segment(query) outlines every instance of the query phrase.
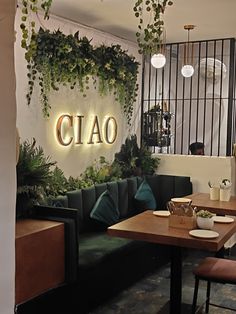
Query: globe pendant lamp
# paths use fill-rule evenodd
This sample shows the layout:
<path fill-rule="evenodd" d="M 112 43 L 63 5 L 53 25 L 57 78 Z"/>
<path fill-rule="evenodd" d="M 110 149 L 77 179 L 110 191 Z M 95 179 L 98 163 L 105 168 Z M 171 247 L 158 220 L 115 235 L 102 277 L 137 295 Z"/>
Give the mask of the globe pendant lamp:
<path fill-rule="evenodd" d="M 166 36 L 164 26 L 160 27 L 159 36 L 157 40 L 156 51 L 157 52 L 153 54 L 151 58 L 151 63 L 153 67 L 158 69 L 164 67 L 165 63 L 166 65 L 165 48 Z"/>
<path fill-rule="evenodd" d="M 166 62 L 166 57 L 161 53 L 156 53 L 158 54 L 154 54 L 151 58 L 151 62 L 152 66 L 156 68 L 160 68 L 164 67 L 164 66 Z"/>
<path fill-rule="evenodd" d="M 191 45 L 189 41 L 190 30 L 192 30 L 196 27 L 193 25 L 186 25 L 185 24 L 184 29 L 188 31 L 188 36 L 187 43 L 184 44 L 184 65 L 182 66 L 181 73 L 185 78 L 187 78 L 191 77 L 194 73 L 193 60 L 194 46 L 193 42 Z"/>

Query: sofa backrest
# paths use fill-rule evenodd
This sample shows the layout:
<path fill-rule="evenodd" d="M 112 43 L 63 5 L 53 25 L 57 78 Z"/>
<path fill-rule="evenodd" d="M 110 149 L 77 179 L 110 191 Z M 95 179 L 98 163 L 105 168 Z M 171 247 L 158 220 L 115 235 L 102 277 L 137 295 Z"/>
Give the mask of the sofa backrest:
<path fill-rule="evenodd" d="M 190 180 L 190 177 L 182 176 L 160 175 L 154 175 L 152 176 L 146 176 L 146 179 L 151 188 L 156 200 L 157 205 L 157 209 L 166 209 L 166 205 L 169 200 L 174 197 L 180 197 L 188 195 L 192 193 L 192 184 Z"/>
<path fill-rule="evenodd" d="M 120 218 L 123 219 L 135 214 L 135 209 L 133 203 L 134 196 L 143 179 L 139 177 L 133 177 L 114 182 L 104 183 L 95 185 L 95 186 L 79 190 L 68 192 L 66 196 L 67 197 L 68 207 L 78 209 L 79 213 L 79 227 L 80 233 L 89 232 L 94 230 L 94 223 L 90 217 L 90 213 L 94 206 L 98 198 L 104 191 L 109 190 L 120 212 Z M 192 193 L 192 185 L 189 177 L 162 175 L 155 175 L 151 176 L 147 176 L 146 179 L 152 190 L 156 200 L 157 205 L 157 209 L 166 209 L 166 203 L 173 197 L 181 197 Z"/>

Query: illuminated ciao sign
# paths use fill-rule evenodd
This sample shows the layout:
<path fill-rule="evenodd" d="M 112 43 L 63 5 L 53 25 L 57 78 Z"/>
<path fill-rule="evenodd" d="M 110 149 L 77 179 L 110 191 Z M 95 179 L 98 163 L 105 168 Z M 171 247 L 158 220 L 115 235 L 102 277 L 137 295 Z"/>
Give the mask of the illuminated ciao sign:
<path fill-rule="evenodd" d="M 74 144 L 85 144 L 83 143 L 89 144 L 102 143 L 113 144 L 117 137 L 117 123 L 115 118 L 111 116 L 105 117 L 102 126 L 101 130 L 98 116 L 95 115 L 92 119 L 91 127 L 85 140 L 81 130 L 84 130 L 84 115 L 77 115 L 75 116 L 67 114 L 62 114 L 58 119 L 56 125 L 56 133 L 57 139 L 60 144 L 64 146 L 69 146 L 74 140 Z M 73 130 L 74 136 L 69 136 L 65 134 L 72 130 Z"/>

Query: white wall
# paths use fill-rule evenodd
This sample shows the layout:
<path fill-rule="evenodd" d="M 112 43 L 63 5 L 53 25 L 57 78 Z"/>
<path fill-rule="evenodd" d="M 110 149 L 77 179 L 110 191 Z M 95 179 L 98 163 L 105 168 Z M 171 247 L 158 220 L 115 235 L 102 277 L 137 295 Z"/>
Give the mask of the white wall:
<path fill-rule="evenodd" d="M 50 155 L 52 160 L 58 162 L 58 166 L 62 169 L 67 176 L 71 175 L 76 176 L 80 174 L 84 169 L 100 156 L 105 156 L 108 160 L 112 160 L 115 152 L 119 151 L 121 145 L 129 133 L 129 129 L 126 123 L 120 107 L 120 104 L 114 100 L 114 96 L 101 97 L 98 92 L 91 87 L 85 99 L 80 92 L 66 87 L 60 87 L 60 91 L 50 93 L 50 101 L 52 108 L 49 119 L 42 118 L 40 98 L 38 88 L 35 89 L 30 107 L 26 105 L 27 80 L 26 63 L 24 57 L 25 51 L 20 47 L 21 33 L 19 26 L 20 24 L 20 9 L 18 9 L 15 26 L 17 31 L 17 39 L 15 47 L 16 78 L 17 80 L 17 125 L 19 129 L 21 140 L 30 139 L 35 136 L 37 144 L 42 146 L 46 155 Z M 85 143 L 81 145 L 72 145 L 65 147 L 59 145 L 56 139 L 55 125 L 58 117 L 63 113 L 67 113 L 73 115 L 80 114 L 85 116 L 83 132 L 84 136 L 84 143 L 86 141 L 91 124 L 91 120 L 92 116 L 97 115 L 101 123 L 100 127 L 102 127 L 102 122 L 105 115 L 114 116 L 118 123 L 118 135 L 114 144 L 101 144 L 89 145 Z M 92 39 L 92 45 L 99 45 L 103 43 L 107 45 L 116 44 L 120 44 L 127 53 L 136 57 L 137 61 L 142 61 L 137 51 L 137 46 L 133 43 L 128 42 L 96 30 L 89 28 L 58 18 L 51 16 L 49 21 L 42 21 L 43 25 L 52 30 L 60 28 L 65 34 L 74 33 L 79 30 L 80 37 L 87 36 L 88 39 Z M 139 110 L 136 104 L 134 112 L 134 118 L 130 132 L 139 135 L 139 120 Z M 36 21 L 39 27 L 39 22 Z"/>
<path fill-rule="evenodd" d="M 15 7 L 16 5 L 14 0 L 0 0 L 0 39 L 1 43 L 0 62 L 0 93 L 1 97 L 0 116 L 0 146 L 1 150 L 0 159 L 0 198 L 1 202 L 0 209 L 0 264 L 1 269 L 0 274 L 0 312 L 3 314 L 13 314 L 14 310 L 14 291 L 15 269 L 14 257 L 15 235 L 15 209 L 16 187 L 15 162 L 16 162 L 16 140 L 15 136 L 16 124 L 16 111 L 15 88 L 14 55 L 14 29 Z"/>
<path fill-rule="evenodd" d="M 232 195 L 236 195 L 235 178 L 235 157 L 220 157 L 208 156 L 180 155 L 158 154 L 154 156 L 160 157 L 160 164 L 158 170 L 158 174 L 164 174 L 175 175 L 190 176 L 193 184 L 193 192 L 198 192 L 209 193 L 208 181 L 219 183 L 222 179 L 227 178 L 232 181 Z"/>

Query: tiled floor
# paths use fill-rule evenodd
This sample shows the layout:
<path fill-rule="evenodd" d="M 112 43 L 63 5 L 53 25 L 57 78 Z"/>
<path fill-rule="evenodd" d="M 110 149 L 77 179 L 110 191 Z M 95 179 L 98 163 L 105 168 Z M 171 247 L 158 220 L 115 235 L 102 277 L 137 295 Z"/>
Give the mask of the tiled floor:
<path fill-rule="evenodd" d="M 170 277 L 169 264 L 148 276 L 129 288 L 119 294 L 104 305 L 91 312 L 91 314 L 163 314 L 168 313 L 168 307 L 166 305 L 169 298 L 169 279 Z M 206 253 L 197 251 L 190 251 L 184 261 L 183 268 L 183 287 L 182 294 L 183 303 L 188 304 L 183 310 L 183 314 L 191 313 L 191 306 L 193 294 L 194 282 L 194 278 L 192 274 L 192 269 L 198 262 L 202 258 L 206 255 Z M 230 285 L 214 284 L 211 289 L 212 301 L 216 303 L 218 302 L 226 306 L 230 305 L 236 308 L 236 286 Z M 213 314 L 235 313 L 235 312 L 211 306 L 210 309 L 210 313 Z M 199 292 L 199 305 L 203 302 L 205 294 L 205 285 L 202 281 Z M 231 258 L 235 258 L 235 254 L 232 255 Z M 204 313 L 204 311 L 200 311 L 200 313 Z"/>

